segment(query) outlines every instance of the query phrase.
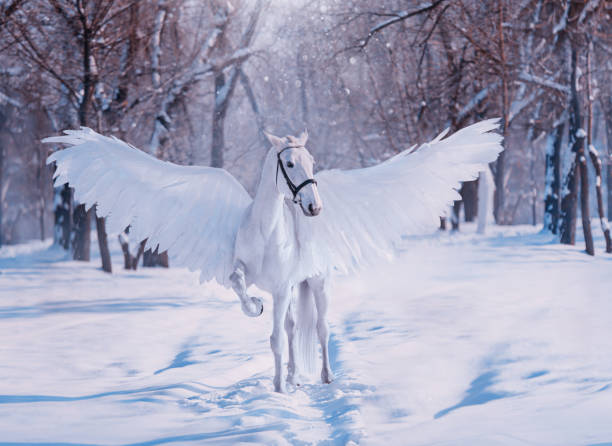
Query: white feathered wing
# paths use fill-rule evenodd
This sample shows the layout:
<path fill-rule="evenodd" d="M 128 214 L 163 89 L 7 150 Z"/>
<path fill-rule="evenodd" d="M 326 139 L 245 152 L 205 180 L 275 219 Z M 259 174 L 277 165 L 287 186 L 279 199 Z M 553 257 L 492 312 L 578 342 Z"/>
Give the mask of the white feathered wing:
<path fill-rule="evenodd" d="M 305 224 L 311 226 L 309 249 L 304 251 L 313 272 L 349 272 L 383 258 L 392 258 L 396 251 L 395 246 L 402 236 L 433 232 L 439 225 L 439 218 L 453 201 L 461 198 L 457 191 L 461 182 L 476 179 L 480 171 L 487 169 L 489 163 L 494 161 L 503 149 L 501 145 L 502 137 L 498 134 L 489 132 L 498 128 L 498 119 L 490 119 L 467 127 L 446 138 L 447 130 L 430 142 L 413 151 L 409 149 L 373 167 L 346 171 L 338 170 L 322 171 L 315 176 L 323 203 L 323 209 L 318 217 L 306 219 Z"/>
<path fill-rule="evenodd" d="M 75 190 L 75 199 L 89 208 L 95 204 L 98 216 L 107 217 L 107 230 L 111 233 L 121 233 L 129 224 L 131 237 L 139 241 L 148 239 L 147 246 L 153 248 L 158 245 L 160 252 L 168 249 L 177 263 L 201 272 L 200 281 L 214 279 L 227 287 L 233 260 L 234 241 L 244 212 L 252 200 L 240 183 L 224 169 L 199 166 L 180 166 L 154 158 L 118 139 L 103 136 L 86 127 L 80 130 L 66 131 L 66 135 L 47 138 L 42 141 L 67 144 L 71 147 L 55 152 L 47 159 L 47 163 L 56 162 L 55 185 L 69 183 Z"/>

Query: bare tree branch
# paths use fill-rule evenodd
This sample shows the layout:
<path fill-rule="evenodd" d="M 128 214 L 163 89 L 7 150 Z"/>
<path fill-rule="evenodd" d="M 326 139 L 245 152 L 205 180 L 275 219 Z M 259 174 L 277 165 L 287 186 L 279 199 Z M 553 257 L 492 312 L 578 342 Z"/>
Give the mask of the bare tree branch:
<path fill-rule="evenodd" d="M 397 13 L 393 17 L 378 24 L 371 28 L 366 37 L 360 41 L 357 47 L 364 48 L 369 42 L 372 37 L 384 29 L 396 23 L 421 14 L 434 10 L 435 8 L 446 0 L 435 0 L 434 2 L 413 11 L 402 11 Z"/>

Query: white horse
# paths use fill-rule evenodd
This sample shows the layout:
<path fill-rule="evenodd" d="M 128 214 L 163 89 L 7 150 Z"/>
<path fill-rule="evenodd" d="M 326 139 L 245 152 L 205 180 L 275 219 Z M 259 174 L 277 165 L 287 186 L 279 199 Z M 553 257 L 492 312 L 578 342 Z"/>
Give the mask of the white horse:
<path fill-rule="evenodd" d="M 262 298 L 248 296 L 247 289 L 252 283 L 273 295 L 273 330 L 270 340 L 275 362 L 274 389 L 279 392 L 287 391 L 282 370 L 285 342 L 284 327 L 288 340 L 288 382 L 298 385 L 302 366 L 314 363 L 317 336 L 322 352 L 321 381 L 328 384 L 333 380 L 328 354 L 329 331 L 326 317 L 329 299 L 328 282 L 332 273 L 347 273 L 382 258 L 391 258 L 395 252 L 394 243 L 404 235 L 428 232 L 437 227 L 439 217 L 458 196 L 456 189 L 462 181 L 475 179 L 502 150 L 500 135 L 489 132 L 497 127 L 497 120 L 486 120 L 463 129 L 445 139 L 446 131 L 430 143 L 408 149 L 373 167 L 346 171 L 330 170 L 313 174 L 314 159 L 306 148 L 307 135 L 280 137 L 267 135 L 272 146 L 267 153 L 254 200 L 226 170 L 207 167 L 179 166 L 158 160 L 117 139 L 102 136 L 87 128 L 66 132 L 65 136 L 49 137 L 44 141 L 64 143 L 73 147 L 53 153 L 47 160 L 57 164 L 55 185 L 69 183 L 75 190 L 75 199 L 90 206 L 97 205 L 97 215 L 107 217 L 108 232 L 120 232 L 129 225 L 131 234 L 137 240 L 147 239 L 147 246 L 171 251 L 177 263 L 201 272 L 200 281 L 215 279 L 223 285 L 233 288 L 241 300 L 242 311 L 249 316 L 259 316 L 263 310 Z"/>

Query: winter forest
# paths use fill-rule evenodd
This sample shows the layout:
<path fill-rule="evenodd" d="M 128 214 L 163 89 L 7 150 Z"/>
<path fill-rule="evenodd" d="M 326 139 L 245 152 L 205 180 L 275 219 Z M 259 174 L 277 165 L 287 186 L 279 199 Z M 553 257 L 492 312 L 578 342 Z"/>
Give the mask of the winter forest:
<path fill-rule="evenodd" d="M 333 444 L 612 445 L 612 273 L 612 24 L 612 2 L 605 0 L 0 0 L 0 444 Z M 272 329 L 272 298 L 265 294 L 262 319 L 244 318 L 236 294 L 214 282 L 202 283 L 176 260 L 177 253 L 148 244 L 127 227 L 118 233 L 107 230 L 107 220 L 79 200 L 70 184 L 53 184 L 56 166 L 46 159 L 66 146 L 41 140 L 81 126 L 120 139 L 158 159 L 185 166 L 226 168 L 254 197 L 272 135 L 298 135 L 308 129 L 307 148 L 316 161 L 313 171 L 368 168 L 433 139 L 448 127 L 450 133 L 489 118 L 498 118 L 504 152 L 472 181 L 461 182 L 459 201 L 450 202 L 428 234 L 404 233 L 397 241 L 398 258 L 338 279 L 331 292 L 329 354 L 336 381 L 327 385 L 314 378 L 280 396 L 273 391 L 269 335 Z M 175 208 L 157 209 L 158 219 L 172 219 Z M 397 196 L 417 194 L 400 188 Z"/>

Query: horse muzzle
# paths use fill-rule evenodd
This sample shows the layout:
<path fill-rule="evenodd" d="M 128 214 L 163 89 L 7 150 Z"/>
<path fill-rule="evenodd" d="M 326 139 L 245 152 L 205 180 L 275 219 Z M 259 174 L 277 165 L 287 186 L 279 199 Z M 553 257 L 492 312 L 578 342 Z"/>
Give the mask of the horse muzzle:
<path fill-rule="evenodd" d="M 312 217 L 318 216 L 322 208 L 321 206 L 318 206 L 312 203 L 309 203 L 308 206 L 304 206 L 302 202 L 300 202 L 300 206 L 305 216 Z"/>

